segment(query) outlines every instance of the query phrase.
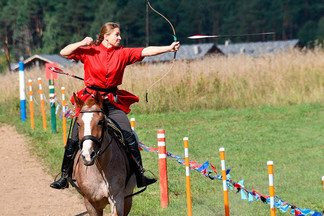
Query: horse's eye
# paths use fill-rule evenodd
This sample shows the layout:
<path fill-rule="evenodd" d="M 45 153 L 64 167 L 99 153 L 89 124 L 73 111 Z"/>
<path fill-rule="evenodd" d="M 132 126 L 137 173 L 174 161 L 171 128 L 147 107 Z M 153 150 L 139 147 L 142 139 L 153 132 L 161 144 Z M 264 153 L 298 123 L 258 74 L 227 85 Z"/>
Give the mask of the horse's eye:
<path fill-rule="evenodd" d="M 103 121 L 102 120 L 98 122 L 98 126 L 102 126 L 103 125 Z"/>

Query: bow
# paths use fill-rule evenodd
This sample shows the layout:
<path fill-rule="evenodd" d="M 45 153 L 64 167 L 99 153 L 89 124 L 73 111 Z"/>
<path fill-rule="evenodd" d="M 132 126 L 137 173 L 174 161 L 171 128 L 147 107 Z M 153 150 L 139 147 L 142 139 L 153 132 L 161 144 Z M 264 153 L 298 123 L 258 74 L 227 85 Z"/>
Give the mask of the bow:
<path fill-rule="evenodd" d="M 172 24 L 169 19 L 168 19 L 162 14 L 153 8 L 150 3 L 149 0 L 146 0 L 147 4 L 152 10 L 163 18 L 168 22 L 171 27 L 173 32 L 173 38 L 175 43 L 177 40 L 177 38 L 174 26 Z M 175 59 L 176 53 L 175 51 L 174 59 Z"/>
<path fill-rule="evenodd" d="M 173 35 L 174 42 L 178 41 L 177 39 L 176 32 L 174 27 L 168 18 L 167 18 L 162 14 L 152 7 L 149 1 L 150 0 L 146 0 L 147 5 L 156 13 L 159 15 L 168 22 L 171 27 L 173 32 L 173 33 L 172 37 Z M 175 50 L 174 55 L 172 65 L 168 71 L 159 79 L 152 84 L 146 91 L 146 102 L 148 102 L 148 90 L 154 86 L 154 85 L 160 81 L 170 72 L 171 72 L 172 69 L 174 65 L 176 57 L 176 52 Z"/>

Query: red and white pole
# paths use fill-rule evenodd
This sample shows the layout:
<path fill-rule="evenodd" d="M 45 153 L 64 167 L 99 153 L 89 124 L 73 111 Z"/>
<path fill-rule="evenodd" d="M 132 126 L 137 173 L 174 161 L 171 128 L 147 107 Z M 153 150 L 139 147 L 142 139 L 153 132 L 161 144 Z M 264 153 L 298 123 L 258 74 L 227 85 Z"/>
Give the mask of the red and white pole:
<path fill-rule="evenodd" d="M 190 173 L 189 156 L 189 150 L 188 137 L 184 137 L 183 140 L 184 140 L 185 158 L 186 177 L 186 182 L 187 200 L 187 208 L 188 216 L 192 216 L 192 212 L 191 195 L 190 177 Z"/>
<path fill-rule="evenodd" d="M 324 176 L 322 176 L 323 188 L 324 190 Z"/>
<path fill-rule="evenodd" d="M 270 210 L 271 216 L 275 216 L 276 215 L 274 203 L 274 193 L 275 195 L 274 189 L 273 172 L 273 161 L 269 161 L 267 162 L 268 168 L 269 182 L 269 186 L 270 202 Z"/>
<path fill-rule="evenodd" d="M 168 187 L 167 168 L 166 151 L 165 134 L 165 130 L 163 129 L 159 129 L 157 133 L 158 145 L 159 164 L 160 182 L 161 205 L 162 208 L 168 207 L 169 203 Z"/>
<path fill-rule="evenodd" d="M 223 188 L 224 201 L 225 211 L 225 215 L 227 216 L 231 215 L 229 213 L 229 203 L 228 199 L 227 182 L 226 172 L 225 159 L 225 150 L 224 148 L 220 148 L 219 150 L 220 152 L 221 164 L 222 172 Z"/>

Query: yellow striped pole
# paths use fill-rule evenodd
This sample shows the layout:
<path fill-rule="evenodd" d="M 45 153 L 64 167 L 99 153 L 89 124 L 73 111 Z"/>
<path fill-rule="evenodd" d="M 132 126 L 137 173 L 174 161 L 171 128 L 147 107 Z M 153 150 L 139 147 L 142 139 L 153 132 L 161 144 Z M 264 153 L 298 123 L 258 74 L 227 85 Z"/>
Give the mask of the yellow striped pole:
<path fill-rule="evenodd" d="M 42 113 L 43 127 L 45 131 L 47 129 L 46 122 L 45 107 L 44 100 L 44 96 L 42 86 L 42 82 L 41 78 L 38 78 L 39 89 L 41 104 L 41 111 Z"/>
<path fill-rule="evenodd" d="M 29 88 L 30 104 L 30 113 L 31 125 L 31 129 L 34 130 L 34 115 L 33 102 L 33 98 L 32 85 L 32 81 L 30 78 L 28 81 Z"/>
<path fill-rule="evenodd" d="M 63 129 L 63 143 L 65 147 L 67 139 L 66 126 L 66 116 L 65 118 L 66 110 L 65 94 L 65 88 L 63 87 L 61 87 L 62 99 L 62 109 L 63 117 L 62 115 Z"/>
<path fill-rule="evenodd" d="M 269 161 L 267 162 L 268 168 L 269 182 L 269 186 L 270 202 L 270 210 L 271 216 L 275 216 L 276 215 L 275 211 L 274 202 L 274 189 L 273 172 L 273 161 Z"/>
<path fill-rule="evenodd" d="M 135 128 L 135 118 L 131 118 L 131 128 L 134 132 Z"/>
<path fill-rule="evenodd" d="M 225 159 L 225 148 L 221 148 L 219 149 L 220 153 L 221 163 L 222 172 L 223 188 L 224 201 L 225 211 L 225 215 L 227 216 L 231 215 L 229 213 L 229 203 L 228 199 L 227 182 L 226 172 Z"/>
<path fill-rule="evenodd" d="M 186 182 L 187 200 L 187 208 L 188 216 L 192 216 L 192 212 L 191 195 L 190 177 L 189 153 L 189 150 L 188 137 L 184 137 L 183 139 L 184 143 L 185 155 L 185 159 L 186 177 Z"/>

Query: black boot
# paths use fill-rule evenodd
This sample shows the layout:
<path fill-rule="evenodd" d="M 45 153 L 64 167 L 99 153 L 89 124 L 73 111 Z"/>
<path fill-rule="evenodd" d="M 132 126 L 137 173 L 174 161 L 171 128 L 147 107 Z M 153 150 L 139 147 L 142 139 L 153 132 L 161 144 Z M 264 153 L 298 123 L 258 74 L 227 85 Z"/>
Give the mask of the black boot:
<path fill-rule="evenodd" d="M 142 165 L 142 161 L 140 152 L 137 139 L 136 139 L 135 135 L 132 135 L 132 141 L 128 142 L 128 150 L 130 151 L 131 157 L 134 161 L 131 165 L 133 166 L 136 177 L 137 185 L 138 188 L 142 187 L 147 186 L 156 182 L 157 180 L 158 179 L 146 177 L 144 174 L 144 170 Z"/>
<path fill-rule="evenodd" d="M 75 152 L 78 148 L 78 141 L 72 140 L 73 139 L 68 139 L 65 149 L 64 156 L 61 169 L 62 174 L 60 179 L 50 184 L 50 187 L 57 189 L 64 189 L 69 187 L 68 181 L 67 178 L 72 176 L 73 166 L 73 161 L 75 153 Z"/>

